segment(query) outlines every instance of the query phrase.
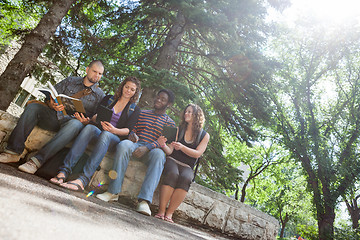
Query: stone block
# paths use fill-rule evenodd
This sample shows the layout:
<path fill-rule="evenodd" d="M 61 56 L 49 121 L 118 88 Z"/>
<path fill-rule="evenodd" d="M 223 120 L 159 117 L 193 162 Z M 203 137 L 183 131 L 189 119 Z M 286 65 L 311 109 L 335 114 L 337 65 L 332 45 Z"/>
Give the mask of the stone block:
<path fill-rule="evenodd" d="M 248 222 L 248 213 L 239 209 L 233 208 L 234 207 L 230 208 L 227 220 L 225 225 L 223 229 L 223 233 L 224 232 L 231 235 L 237 235 L 238 230 L 241 228 L 241 225 Z"/>
<path fill-rule="evenodd" d="M 264 228 L 266 227 L 266 222 L 265 220 L 260 218 L 256 216 L 252 216 L 250 219 L 250 220 L 254 225 L 259 227 Z"/>
<path fill-rule="evenodd" d="M 269 239 L 265 239 L 265 229 L 263 229 L 261 228 L 248 223 L 243 223 L 245 224 L 241 224 L 237 232 L 236 233 L 237 236 L 239 236 L 244 239 L 249 240 L 271 240 Z"/>
<path fill-rule="evenodd" d="M 56 133 L 42 129 L 38 127 L 35 127 L 28 137 L 25 143 L 25 148 L 29 151 L 27 152 L 32 152 L 36 151 L 40 149 L 49 141 L 53 138 Z"/>
<path fill-rule="evenodd" d="M 7 134 L 5 131 L 0 131 L 0 143 L 3 142 Z"/>
<path fill-rule="evenodd" d="M 233 218 L 237 221 L 244 222 L 248 222 L 249 220 L 249 214 L 248 212 L 243 210 L 244 209 L 233 208 L 232 207 L 229 216 L 229 218 Z"/>
<path fill-rule="evenodd" d="M 100 184 L 102 189 L 107 188 L 108 185 L 110 181 L 110 179 L 108 175 L 108 172 L 102 169 L 99 171 L 95 172 L 95 174 L 93 176 L 89 185 L 90 185 L 90 188 L 98 188 Z"/>
<path fill-rule="evenodd" d="M 107 153 L 103 159 L 100 165 L 101 168 L 107 171 L 111 170 L 113 166 L 114 159 L 114 155 L 111 151 L 111 153 Z"/>
<path fill-rule="evenodd" d="M 221 202 L 215 202 L 213 206 L 209 211 L 206 216 L 204 222 L 205 225 L 211 228 L 216 228 L 214 229 L 222 230 L 223 226 L 225 226 L 227 216 L 230 209 L 230 208 L 228 205 Z"/>
<path fill-rule="evenodd" d="M 18 118 L 11 115 L 5 112 L 1 111 L 0 114 L 0 129 L 8 133 L 12 131 L 16 125 Z"/>
<path fill-rule="evenodd" d="M 178 208 L 175 212 L 175 214 L 179 217 L 183 219 L 192 220 L 190 221 L 195 221 L 197 224 L 202 223 L 206 215 L 206 212 L 203 210 L 193 205 L 183 202 Z"/>
<path fill-rule="evenodd" d="M 193 205 L 196 207 L 204 210 L 207 211 L 212 207 L 215 201 L 210 197 L 200 193 L 193 190 L 192 191 L 192 187 L 190 187 L 190 189 L 184 201 Z"/>
<path fill-rule="evenodd" d="M 124 181 L 122 187 L 122 194 L 127 195 L 134 197 L 136 197 L 138 194 L 141 188 L 146 172 L 147 168 L 146 165 L 141 162 L 132 160 L 130 160 L 129 163 L 125 176 Z"/>
<path fill-rule="evenodd" d="M 264 239 L 276 239 L 276 237 L 278 233 L 279 225 L 270 223 L 271 222 L 267 222 L 266 224 L 265 231 Z"/>

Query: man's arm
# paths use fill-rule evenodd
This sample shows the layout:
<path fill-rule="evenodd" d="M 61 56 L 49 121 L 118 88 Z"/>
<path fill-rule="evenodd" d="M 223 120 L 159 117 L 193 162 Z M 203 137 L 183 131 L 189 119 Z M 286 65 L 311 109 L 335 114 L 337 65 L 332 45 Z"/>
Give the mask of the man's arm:
<path fill-rule="evenodd" d="M 146 144 L 145 146 L 150 150 L 154 149 L 155 148 L 161 148 L 161 144 L 158 142 L 158 138 L 161 136 L 156 136 L 157 140 L 151 143 Z M 167 121 L 165 122 L 164 126 L 167 126 L 176 127 L 175 123 L 172 119 L 168 117 Z"/>

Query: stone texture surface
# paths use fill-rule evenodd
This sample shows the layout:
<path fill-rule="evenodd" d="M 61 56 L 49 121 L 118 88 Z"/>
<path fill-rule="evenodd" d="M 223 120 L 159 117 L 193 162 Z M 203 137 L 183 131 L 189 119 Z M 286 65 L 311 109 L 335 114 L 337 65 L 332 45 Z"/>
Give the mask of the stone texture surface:
<path fill-rule="evenodd" d="M 257 239 L 266 240 L 275 239 L 279 228 L 279 223 L 275 218 L 233 199 L 197 184 L 193 183 L 184 201 L 177 210 L 174 215 L 174 219 L 180 222 L 185 222 L 213 229 L 215 231 L 236 237 L 238 239 L 253 240 Z M 130 199 L 136 199 L 146 172 L 146 165 L 142 162 L 131 160 L 128 166 L 125 177 L 121 195 Z M 98 191 L 105 191 L 110 181 L 109 173 L 112 167 L 113 161 L 113 153 L 109 152 L 104 158 L 101 164 L 101 170 L 95 173 L 90 183 L 90 189 L 95 189 Z M 26 142 L 26 149 L 23 154 L 33 154 L 52 137 L 56 133 L 45 131 L 36 127 Z M 0 111 L 0 133 L 1 147 L 4 147 L 9 135 L 17 122 L 16 118 L 7 113 Z M 154 199 L 152 209 L 156 209 L 158 205 L 158 197 L 159 189 L 157 189 L 154 195 Z"/>

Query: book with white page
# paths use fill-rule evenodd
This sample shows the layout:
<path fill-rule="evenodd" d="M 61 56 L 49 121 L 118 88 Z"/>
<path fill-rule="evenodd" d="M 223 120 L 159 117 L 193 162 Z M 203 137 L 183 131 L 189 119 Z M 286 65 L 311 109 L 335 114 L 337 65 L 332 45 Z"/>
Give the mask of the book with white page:
<path fill-rule="evenodd" d="M 64 107 L 63 114 L 66 115 L 71 115 L 77 112 L 85 114 L 86 112 L 83 105 L 81 100 L 68 96 L 64 94 L 58 94 L 54 86 L 49 82 L 47 83 L 48 87 L 48 90 L 47 88 L 37 89 L 48 98 L 52 97 L 51 98 L 55 100 L 59 105 L 64 105 L 65 109 Z"/>

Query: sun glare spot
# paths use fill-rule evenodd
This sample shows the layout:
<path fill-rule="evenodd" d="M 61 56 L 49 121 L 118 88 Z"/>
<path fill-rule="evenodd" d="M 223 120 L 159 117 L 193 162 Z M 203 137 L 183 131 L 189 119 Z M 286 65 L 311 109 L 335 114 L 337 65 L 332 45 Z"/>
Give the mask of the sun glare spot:
<path fill-rule="evenodd" d="M 335 0 L 314 0 L 310 1 L 308 0 L 306 1 L 300 1 L 304 4 L 306 4 L 305 7 L 309 8 L 310 12 L 315 14 L 319 17 L 324 18 L 328 18 L 330 19 L 335 18 L 340 20 L 355 16 L 359 14 L 360 1 L 356 0 L 341 0 L 343 1 Z"/>
<path fill-rule="evenodd" d="M 293 23 L 302 18 L 309 18 L 313 19 L 315 24 L 322 22 L 322 24 L 340 24 L 346 22 L 351 22 L 354 24 L 359 24 L 360 20 L 360 1 L 358 0 L 295 0 L 291 0 L 291 6 L 283 11 L 282 13 L 276 14 L 274 10 L 270 9 L 269 11 L 270 15 L 270 19 L 280 21 L 284 21 L 289 23 Z"/>

